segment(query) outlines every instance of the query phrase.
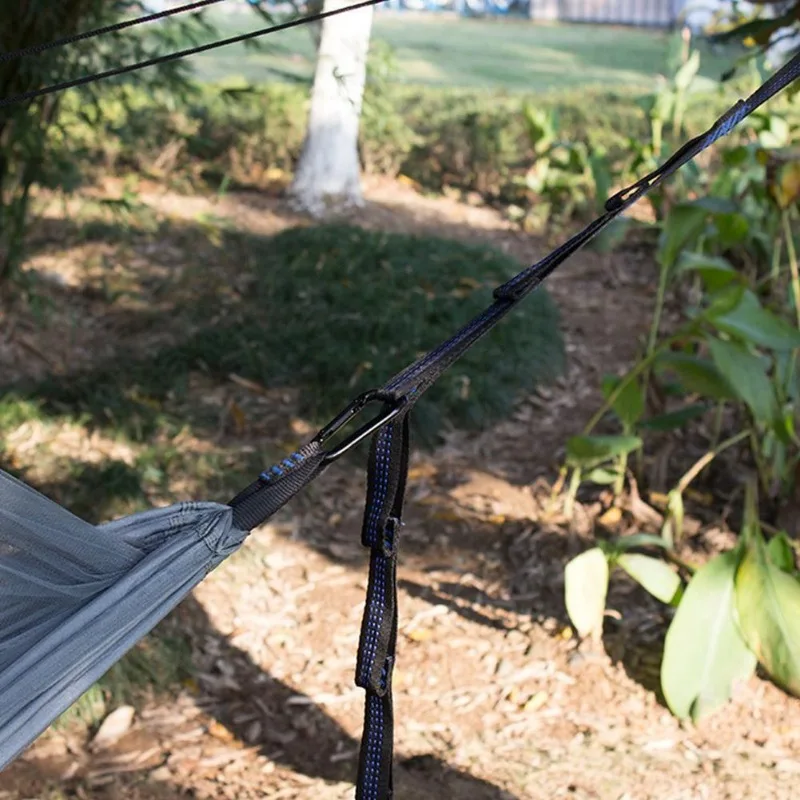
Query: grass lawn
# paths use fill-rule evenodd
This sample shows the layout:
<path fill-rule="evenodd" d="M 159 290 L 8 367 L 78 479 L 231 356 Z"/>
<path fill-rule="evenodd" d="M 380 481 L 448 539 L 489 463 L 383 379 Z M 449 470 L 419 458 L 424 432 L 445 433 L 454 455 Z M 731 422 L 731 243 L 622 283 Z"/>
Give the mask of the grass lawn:
<path fill-rule="evenodd" d="M 398 62 L 398 79 L 406 83 L 471 88 L 541 91 L 601 84 L 650 88 L 654 77 L 665 70 L 670 34 L 662 31 L 604 26 L 537 24 L 518 19 L 466 19 L 453 16 L 382 12 L 375 16 L 373 39 L 391 45 Z M 264 53 L 237 44 L 193 58 L 200 79 L 216 81 L 242 79 L 252 82 L 290 78 L 309 79 L 314 68 L 314 49 L 309 31 L 297 28 L 264 39 Z M 255 16 L 242 15 L 233 19 L 216 17 L 215 22 L 226 35 L 263 26 Z M 714 80 L 731 64 L 731 58 L 704 53 L 702 73 Z"/>

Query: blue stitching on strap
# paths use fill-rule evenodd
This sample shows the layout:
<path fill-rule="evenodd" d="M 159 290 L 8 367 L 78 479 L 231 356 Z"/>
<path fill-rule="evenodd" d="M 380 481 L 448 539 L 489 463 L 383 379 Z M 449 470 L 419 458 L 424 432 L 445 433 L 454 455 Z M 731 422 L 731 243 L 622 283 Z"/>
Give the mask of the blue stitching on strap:
<path fill-rule="evenodd" d="M 379 783 L 380 779 L 381 753 L 383 742 L 383 706 L 381 698 L 373 694 L 367 694 L 367 748 L 365 770 L 365 775 L 367 783 L 365 787 L 365 800 L 378 800 Z"/>

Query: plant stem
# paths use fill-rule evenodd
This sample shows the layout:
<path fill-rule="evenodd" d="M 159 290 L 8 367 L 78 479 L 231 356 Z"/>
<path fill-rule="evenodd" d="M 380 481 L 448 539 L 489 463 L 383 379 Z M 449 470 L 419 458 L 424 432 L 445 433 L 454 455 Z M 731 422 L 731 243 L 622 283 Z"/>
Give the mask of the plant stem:
<path fill-rule="evenodd" d="M 614 482 L 613 491 L 615 497 L 619 497 L 623 493 L 625 477 L 627 469 L 628 457 L 628 453 L 622 453 L 619 457 L 618 465 L 617 466 L 618 474 Z"/>
<path fill-rule="evenodd" d="M 646 358 L 651 358 L 656 349 L 659 328 L 665 300 L 669 267 L 661 263 L 659 273 L 659 282 L 657 292 L 654 314 L 647 345 Z M 643 371 L 642 391 L 645 398 L 647 397 L 650 376 L 649 369 Z"/>
<path fill-rule="evenodd" d="M 751 450 L 756 464 L 758 475 L 765 493 L 769 494 L 769 481 L 765 465 L 760 451 L 758 438 L 754 430 L 750 429 Z"/>
<path fill-rule="evenodd" d="M 689 485 L 706 466 L 717 456 L 725 450 L 741 441 L 753 433 L 749 428 L 725 440 L 714 448 L 709 450 L 687 470 L 678 482 L 675 488 L 679 493 L 683 494 Z"/>
<path fill-rule="evenodd" d="M 586 425 L 583 431 L 583 435 L 589 435 L 602 418 L 613 405 L 628 385 L 648 368 L 659 354 L 669 347 L 673 343 L 681 339 L 690 331 L 694 324 L 694 321 L 682 328 L 672 336 L 666 339 L 656 348 L 651 351 L 626 374 Z"/>
<path fill-rule="evenodd" d="M 800 273 L 798 269 L 798 263 L 789 218 L 789 209 L 783 211 L 781 216 L 783 225 L 789 263 L 791 272 L 794 303 L 798 326 L 800 329 Z"/>
<path fill-rule="evenodd" d="M 780 263 L 782 255 L 782 249 L 783 241 L 781 235 L 776 235 L 775 240 L 771 268 L 771 273 L 768 280 L 772 281 L 776 281 L 780 273 Z"/>
<path fill-rule="evenodd" d="M 572 473 L 569 486 L 565 500 L 564 509 L 564 515 L 571 520 L 574 512 L 574 504 L 581 481 L 582 473 L 581 468 L 574 468 Z"/>
<path fill-rule="evenodd" d="M 653 320 L 649 335 L 646 355 L 650 356 L 655 348 L 665 299 L 668 273 L 668 265 L 660 265 L 659 279 Z"/>

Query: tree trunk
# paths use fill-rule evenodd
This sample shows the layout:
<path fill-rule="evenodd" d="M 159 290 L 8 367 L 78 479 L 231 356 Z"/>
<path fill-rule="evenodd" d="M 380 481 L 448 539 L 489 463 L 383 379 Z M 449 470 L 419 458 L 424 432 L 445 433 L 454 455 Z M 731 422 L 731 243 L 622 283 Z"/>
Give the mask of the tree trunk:
<path fill-rule="evenodd" d="M 308 129 L 292 185 L 289 192 L 295 206 L 315 216 L 323 216 L 328 212 L 362 205 L 358 143 L 359 120 L 366 73 L 366 63 L 374 8 L 370 6 L 328 18 L 323 21 L 311 102 Z M 331 11 L 351 4 L 353 0 L 325 0 L 324 11 Z"/>

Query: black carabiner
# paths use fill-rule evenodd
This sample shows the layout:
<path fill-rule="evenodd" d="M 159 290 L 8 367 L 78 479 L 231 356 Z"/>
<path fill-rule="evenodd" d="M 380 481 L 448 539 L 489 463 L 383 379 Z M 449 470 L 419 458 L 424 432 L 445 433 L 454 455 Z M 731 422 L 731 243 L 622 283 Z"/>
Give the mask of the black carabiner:
<path fill-rule="evenodd" d="M 322 444 L 333 436 L 368 405 L 374 402 L 382 402 L 385 406 L 382 412 L 342 441 L 342 442 L 325 453 L 322 464 L 326 465 L 336 460 L 363 440 L 393 419 L 404 409 L 407 403 L 407 397 L 398 398 L 379 390 L 369 390 L 356 398 L 338 415 L 329 423 L 319 431 L 312 441 L 318 444 Z"/>

